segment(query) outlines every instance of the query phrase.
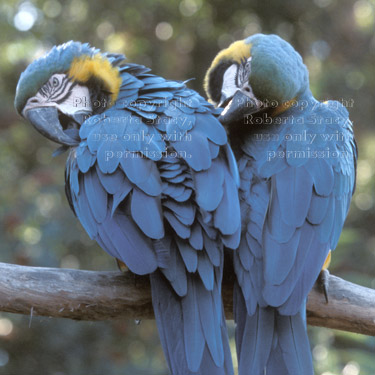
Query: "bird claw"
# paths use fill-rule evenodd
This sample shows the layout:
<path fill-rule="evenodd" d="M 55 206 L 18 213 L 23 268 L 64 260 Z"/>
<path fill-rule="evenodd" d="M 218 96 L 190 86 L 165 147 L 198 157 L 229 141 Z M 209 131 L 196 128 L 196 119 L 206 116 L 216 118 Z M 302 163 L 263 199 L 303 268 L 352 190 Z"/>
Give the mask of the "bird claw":
<path fill-rule="evenodd" d="M 329 302 L 328 294 L 329 284 L 329 277 L 330 273 L 329 273 L 328 269 L 322 269 L 318 277 L 318 285 L 321 289 L 323 292 L 327 305 Z"/>
<path fill-rule="evenodd" d="M 124 273 L 127 273 L 129 270 L 125 263 L 120 260 L 116 258 L 116 260 L 117 266 L 120 271 Z"/>

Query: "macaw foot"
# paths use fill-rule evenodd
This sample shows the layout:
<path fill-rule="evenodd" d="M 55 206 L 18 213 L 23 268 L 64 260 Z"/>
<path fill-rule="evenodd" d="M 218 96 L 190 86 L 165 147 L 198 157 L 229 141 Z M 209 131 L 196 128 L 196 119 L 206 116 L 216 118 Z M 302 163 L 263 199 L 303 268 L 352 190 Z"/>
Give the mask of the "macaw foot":
<path fill-rule="evenodd" d="M 118 267 L 121 272 L 125 273 L 129 271 L 129 269 L 126 265 L 125 263 L 120 260 L 116 258 L 116 262 Z"/>
<path fill-rule="evenodd" d="M 328 269 L 322 269 L 318 277 L 318 287 L 322 290 L 325 297 L 326 303 L 330 302 L 329 301 L 328 295 L 329 283 L 329 277 L 330 273 L 329 273 Z"/>

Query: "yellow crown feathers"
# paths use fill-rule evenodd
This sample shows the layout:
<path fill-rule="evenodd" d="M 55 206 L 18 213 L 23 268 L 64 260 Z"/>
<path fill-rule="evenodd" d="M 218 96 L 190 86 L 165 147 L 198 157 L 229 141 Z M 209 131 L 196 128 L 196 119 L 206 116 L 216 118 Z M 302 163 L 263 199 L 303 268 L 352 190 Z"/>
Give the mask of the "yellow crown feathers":
<path fill-rule="evenodd" d="M 224 60 L 233 61 L 237 62 L 239 65 L 244 59 L 248 59 L 251 55 L 251 43 L 246 43 L 243 39 L 232 43 L 231 45 L 217 54 L 208 70 L 204 79 L 204 88 L 209 97 L 209 79 L 211 74 L 216 67 Z"/>
<path fill-rule="evenodd" d="M 240 41 L 233 42 L 230 46 L 223 50 L 219 52 L 215 58 L 212 63 L 212 66 L 216 66 L 221 60 L 229 59 L 227 60 L 233 60 L 238 63 L 242 62 L 244 58 L 246 59 L 250 57 L 251 53 L 251 44 L 249 44 L 242 40 L 238 40 Z"/>
<path fill-rule="evenodd" d="M 100 79 L 106 89 L 111 95 L 111 101 L 113 102 L 117 99 L 122 81 L 118 69 L 111 64 L 107 59 L 100 54 L 97 54 L 91 57 L 86 55 L 74 58 L 74 59 L 68 72 L 68 76 L 73 80 L 83 83 L 88 82 L 90 78 L 94 77 Z"/>

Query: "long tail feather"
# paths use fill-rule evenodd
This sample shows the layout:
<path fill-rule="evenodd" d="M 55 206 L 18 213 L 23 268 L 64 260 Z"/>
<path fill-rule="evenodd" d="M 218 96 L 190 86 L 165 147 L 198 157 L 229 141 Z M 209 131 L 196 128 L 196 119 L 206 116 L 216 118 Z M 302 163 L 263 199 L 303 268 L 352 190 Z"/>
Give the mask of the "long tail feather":
<path fill-rule="evenodd" d="M 200 278 L 193 274 L 188 274 L 188 288 L 186 296 L 182 297 L 178 296 L 164 276 L 159 270 L 150 275 L 152 298 L 156 321 L 162 345 L 171 374 L 176 375 L 233 375 L 233 368 L 223 310 L 218 312 L 214 302 L 207 305 L 207 301 L 200 301 L 202 291 L 204 287 Z M 211 343 L 213 338 L 207 339 L 207 327 L 203 327 L 202 315 L 199 309 L 206 309 L 209 305 L 212 309 L 210 315 L 215 325 L 213 332 L 216 336 L 219 348 L 214 351 Z M 219 293 L 219 287 L 210 292 L 206 291 L 208 298 L 215 299 L 209 293 Z M 219 315 L 220 321 L 214 318 Z"/>
<path fill-rule="evenodd" d="M 313 375 L 313 370 L 311 354 L 304 317 L 304 306 L 295 316 L 284 316 L 279 314 L 275 308 L 269 307 L 262 308 L 258 306 L 253 314 L 249 316 L 246 306 L 240 287 L 236 284 L 234 294 L 234 315 L 236 323 L 236 340 L 239 368 L 239 375 Z"/>
<path fill-rule="evenodd" d="M 290 316 L 277 315 L 276 322 L 279 344 L 285 364 L 288 370 L 288 374 L 293 375 L 310 375 L 314 374 L 310 346 L 307 334 L 306 322 L 304 318 L 305 314 L 305 306 L 304 304 L 300 311 L 296 315 Z"/>

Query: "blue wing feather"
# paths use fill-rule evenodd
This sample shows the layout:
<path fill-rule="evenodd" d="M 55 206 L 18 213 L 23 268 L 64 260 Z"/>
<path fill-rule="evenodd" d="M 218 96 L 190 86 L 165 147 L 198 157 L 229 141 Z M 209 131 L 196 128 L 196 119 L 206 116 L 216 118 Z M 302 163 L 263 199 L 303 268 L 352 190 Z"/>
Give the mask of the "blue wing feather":
<path fill-rule="evenodd" d="M 201 226 L 197 223 L 196 223 L 192 226 L 191 235 L 189 239 L 189 242 L 194 249 L 198 250 L 202 250 L 203 248 L 203 235 Z"/>
<path fill-rule="evenodd" d="M 304 223 L 310 204 L 312 192 L 312 179 L 310 175 L 304 167 L 293 168 L 289 167 L 284 169 L 283 171 L 275 175 L 275 185 L 276 193 L 278 196 L 282 218 L 285 223 L 298 227 Z"/>
<path fill-rule="evenodd" d="M 109 144 L 108 142 L 104 142 L 98 147 L 97 158 L 98 166 L 103 173 L 111 173 L 115 172 L 119 165 L 120 160 L 118 155 L 123 155 L 125 151 L 121 143 Z"/>
<path fill-rule="evenodd" d="M 220 125 L 215 117 L 211 115 L 201 114 L 196 114 L 195 129 L 203 134 L 205 134 L 208 139 L 214 143 L 218 145 L 225 145 L 227 142 L 227 136 L 224 128 Z"/>
<path fill-rule="evenodd" d="M 86 196 L 84 186 L 82 182 L 82 175 L 80 178 L 81 182 L 80 183 L 80 192 L 76 199 L 73 200 L 74 204 L 75 212 L 78 218 L 86 231 L 92 240 L 94 238 L 97 232 L 97 223 L 95 220 L 90 208 L 89 203 Z"/>
<path fill-rule="evenodd" d="M 240 209 L 239 204 L 237 199 L 238 193 L 237 188 L 235 182 L 232 178 L 227 175 L 228 178 L 225 178 L 223 189 L 223 197 L 218 207 L 215 212 L 214 217 L 214 221 L 215 227 L 219 228 L 221 232 L 225 235 L 232 234 L 236 232 L 240 225 L 240 214 L 239 216 Z M 225 171 L 226 174 L 229 174 L 228 171 Z"/>
<path fill-rule="evenodd" d="M 167 220 L 173 229 L 177 234 L 180 238 L 185 239 L 189 238 L 191 231 L 190 232 L 190 227 L 183 224 L 175 217 L 175 215 L 168 211 L 164 211 L 164 216 Z"/>
<path fill-rule="evenodd" d="M 294 264 L 299 243 L 300 242 L 301 230 L 297 230 L 289 241 L 285 243 L 280 243 L 274 240 L 266 228 L 264 235 L 264 275 L 266 282 L 275 285 L 279 285 L 290 271 Z"/>
<path fill-rule="evenodd" d="M 279 202 L 279 194 L 274 194 L 271 201 L 269 211 L 267 215 L 267 225 L 269 229 L 270 236 L 278 242 L 281 243 L 285 243 L 289 241 L 295 232 L 296 226 L 292 224 L 287 224 L 284 220 L 282 213 L 282 206 Z M 259 222 L 258 220 L 254 220 L 254 222 Z"/>
<path fill-rule="evenodd" d="M 334 182 L 334 177 L 332 168 L 325 159 L 318 159 L 314 160 L 312 159 L 306 163 L 306 170 L 309 172 L 313 179 L 314 185 L 315 190 L 317 194 L 323 196 L 327 196 L 331 194 L 333 188 Z"/>
<path fill-rule="evenodd" d="M 162 273 L 164 274 L 177 294 L 182 297 L 186 296 L 187 292 L 188 284 L 187 274 L 185 266 L 183 259 L 180 255 L 180 251 L 177 251 L 177 246 L 173 240 L 170 245 L 170 254 L 168 264 L 168 266 L 164 268 L 161 268 Z"/>
<path fill-rule="evenodd" d="M 320 224 L 326 215 L 327 213 L 329 202 L 329 198 L 317 195 L 314 191 L 313 193 L 311 203 L 307 217 L 307 220 L 312 224 Z"/>
<path fill-rule="evenodd" d="M 130 192 L 133 188 L 133 187 L 129 181 L 125 180 L 126 181 L 123 185 L 121 191 L 118 192 L 113 195 L 112 206 L 111 211 L 111 215 L 112 217 L 114 213 L 117 209 L 119 205 L 123 202 L 126 197 Z"/>
<path fill-rule="evenodd" d="M 209 170 L 205 170 L 195 174 L 195 180 L 197 195 L 196 193 L 196 198 L 199 205 L 204 209 L 208 211 L 212 211 L 217 208 L 223 197 L 224 172 L 222 163 L 216 159 L 214 160 L 210 169 Z"/>
<path fill-rule="evenodd" d="M 117 251 L 121 256 L 120 258 L 133 272 L 141 275 L 153 272 L 157 266 L 157 260 L 150 240 L 146 238 L 133 221 L 128 218 L 125 214 L 120 213 L 116 213 L 111 220 L 107 220 L 103 222 L 101 227 L 111 239 Z"/>
<path fill-rule="evenodd" d="M 198 171 L 207 170 L 211 166 L 211 162 L 210 149 L 209 149 L 207 137 L 203 134 L 192 129 L 189 138 L 184 138 L 178 142 L 172 142 L 174 149 L 185 159 L 188 164 L 193 170 Z"/>
<path fill-rule="evenodd" d="M 162 191 L 162 183 L 159 174 L 154 172 L 153 170 L 156 169 L 156 166 L 152 166 L 150 174 L 146 180 L 137 184 L 138 188 L 143 191 L 147 194 L 151 196 L 155 196 L 155 197 L 160 195 Z"/>
<path fill-rule="evenodd" d="M 192 277 L 189 277 L 188 282 L 188 288 L 189 292 L 182 300 L 183 321 L 184 327 L 184 337 L 187 363 L 192 372 L 197 372 L 203 355 L 204 345 L 205 341 L 199 315 L 198 306 L 198 302 L 195 283 L 193 283 Z"/>
<path fill-rule="evenodd" d="M 164 237 L 164 233 L 163 218 L 161 206 L 160 199 L 159 197 L 152 197 L 140 191 L 139 189 L 135 188 L 133 191 L 131 201 L 131 213 L 134 220 L 145 234 L 147 236 L 153 239 L 160 239 Z"/>
<path fill-rule="evenodd" d="M 101 184 L 104 188 L 109 194 L 114 194 L 121 191 L 126 184 L 131 184 L 125 178 L 124 174 L 119 170 L 117 170 L 111 174 L 103 173 L 98 166 L 97 164 L 96 166 L 96 172 L 100 180 Z"/>
<path fill-rule="evenodd" d="M 124 157 L 119 161 L 126 175 L 130 181 L 137 185 L 140 183 L 145 182 L 148 178 L 151 172 L 153 161 L 143 158 L 138 155 L 133 154 L 128 157 Z"/>
<path fill-rule="evenodd" d="M 105 219 L 107 215 L 108 208 L 108 204 L 107 193 L 103 188 L 97 175 L 93 169 L 83 175 L 84 185 L 85 191 L 90 208 L 93 215 L 97 223 L 102 223 Z"/>
<path fill-rule="evenodd" d="M 207 290 L 213 290 L 214 284 L 214 270 L 213 266 L 208 257 L 204 252 L 199 252 L 198 257 L 198 272 L 202 280 L 204 285 Z"/>
<path fill-rule="evenodd" d="M 78 158 L 77 159 L 79 168 L 82 173 L 86 173 L 95 162 L 96 160 L 95 155 L 91 154 L 91 153 L 87 147 L 83 147 L 86 145 L 84 144 L 77 148 L 77 154 Z"/>
<path fill-rule="evenodd" d="M 182 258 L 188 271 L 192 273 L 196 271 L 197 269 L 198 264 L 198 260 L 197 251 L 191 247 L 188 243 L 180 240 L 177 240 L 177 244 Z"/>
<path fill-rule="evenodd" d="M 214 302 L 211 294 L 201 283 L 197 283 L 197 297 L 199 301 L 199 307 L 198 305 L 200 319 L 203 330 L 203 333 L 207 343 L 208 348 L 215 363 L 218 367 L 222 367 L 224 360 L 224 355 L 221 335 L 221 331 L 216 329 L 220 324 L 220 315 L 218 318 L 217 314 L 212 314 L 215 309 Z"/>
<path fill-rule="evenodd" d="M 220 149 L 220 147 L 214 143 L 209 140 L 208 139 L 208 144 L 210 152 L 211 159 L 216 159 L 219 153 Z"/>
<path fill-rule="evenodd" d="M 192 189 L 184 188 L 181 194 L 176 194 L 174 197 L 175 200 L 179 202 L 184 202 L 188 200 L 192 194 Z"/>
<path fill-rule="evenodd" d="M 204 233 L 203 232 L 204 244 L 204 248 L 207 253 L 208 256 L 210 261 L 214 266 L 219 267 L 221 263 L 221 257 L 222 249 L 216 242 L 212 240 Z"/>
<path fill-rule="evenodd" d="M 196 210 L 194 206 L 189 202 L 180 203 L 173 200 L 163 201 L 163 206 L 168 208 L 175 213 L 175 214 L 179 219 L 182 222 L 186 225 L 191 225 L 193 222 L 195 218 L 195 214 Z"/>

